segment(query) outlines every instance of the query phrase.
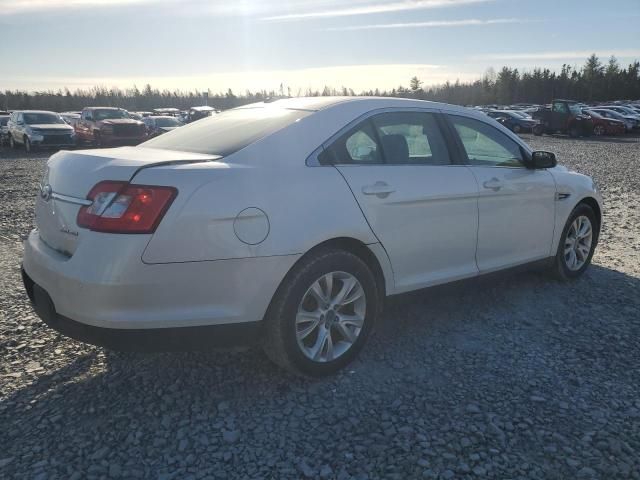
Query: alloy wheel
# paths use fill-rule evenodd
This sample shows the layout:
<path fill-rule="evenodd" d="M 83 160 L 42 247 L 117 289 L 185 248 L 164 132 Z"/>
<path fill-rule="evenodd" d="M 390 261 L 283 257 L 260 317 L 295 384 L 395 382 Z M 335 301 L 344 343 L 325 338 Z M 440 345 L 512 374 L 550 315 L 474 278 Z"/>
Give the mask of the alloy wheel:
<path fill-rule="evenodd" d="M 601 136 L 605 134 L 605 130 L 604 126 L 600 125 L 596 125 L 598 126 L 594 127 L 594 134 L 597 136 Z"/>
<path fill-rule="evenodd" d="M 570 227 L 565 238 L 564 257 L 567 268 L 572 271 L 580 270 L 587 261 L 591 250 L 593 235 L 593 230 L 591 222 L 588 217 L 582 215 L 575 218 Z"/>
<path fill-rule="evenodd" d="M 334 271 L 326 274 L 319 278 L 308 288 L 299 305 L 296 316 L 296 337 L 299 348 L 306 357 L 315 362 L 325 363 L 339 358 L 352 348 L 363 328 L 366 314 L 366 298 L 364 289 L 356 277 L 348 273 L 340 271 Z"/>

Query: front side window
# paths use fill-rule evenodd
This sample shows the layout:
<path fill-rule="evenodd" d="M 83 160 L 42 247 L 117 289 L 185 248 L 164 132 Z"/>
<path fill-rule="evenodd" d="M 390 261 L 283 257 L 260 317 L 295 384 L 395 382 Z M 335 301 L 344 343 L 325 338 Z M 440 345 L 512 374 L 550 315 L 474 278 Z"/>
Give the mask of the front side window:
<path fill-rule="evenodd" d="M 563 113 L 568 113 L 568 109 L 566 105 L 563 103 L 554 103 L 552 109 L 554 112 Z"/>
<path fill-rule="evenodd" d="M 449 117 L 462 143 L 468 158 L 469 164 L 483 166 L 518 167 L 524 167 L 521 148 L 517 143 L 493 127 L 481 121 L 466 117 L 450 115 Z"/>

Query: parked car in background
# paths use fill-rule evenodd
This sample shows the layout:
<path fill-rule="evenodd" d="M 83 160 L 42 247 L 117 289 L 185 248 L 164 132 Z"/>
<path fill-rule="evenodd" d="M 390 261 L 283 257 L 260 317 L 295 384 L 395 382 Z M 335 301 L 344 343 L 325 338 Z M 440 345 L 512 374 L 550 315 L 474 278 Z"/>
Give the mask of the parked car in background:
<path fill-rule="evenodd" d="M 627 132 L 631 132 L 635 128 L 636 124 L 635 120 L 631 117 L 623 115 L 615 111 L 608 109 L 597 107 L 592 107 L 587 110 L 588 113 L 594 112 L 608 119 L 612 119 L 617 120 L 624 122 L 625 126 Z"/>
<path fill-rule="evenodd" d="M 105 146 L 136 145 L 144 141 L 147 137 L 145 124 L 141 121 L 130 118 L 128 112 L 124 109 L 108 107 L 90 107 L 84 109 L 75 127 L 78 143 L 87 143 L 98 147 Z"/>
<path fill-rule="evenodd" d="M 143 121 L 147 128 L 147 136 L 151 138 L 175 129 L 184 125 L 184 124 L 175 117 L 171 116 L 151 116 L 143 118 Z"/>
<path fill-rule="evenodd" d="M 624 121 L 611 118 L 607 118 L 592 110 L 588 109 L 583 109 L 582 112 L 590 116 L 593 123 L 593 132 L 595 136 L 624 134 L 626 131 L 626 127 Z"/>
<path fill-rule="evenodd" d="M 75 144 L 75 136 L 74 129 L 66 123 L 58 113 L 48 111 L 28 110 L 14 111 L 10 116 L 8 123 L 8 127 L 9 143 L 12 148 L 17 148 L 18 145 L 23 145 L 26 151 L 29 152 L 40 147 L 73 147 Z"/>
<path fill-rule="evenodd" d="M 527 132 L 531 132 L 534 126 L 538 124 L 539 122 L 526 115 L 516 111 L 502 110 L 494 110 L 487 112 L 487 115 L 496 120 L 515 133 Z"/>
<path fill-rule="evenodd" d="M 43 320 L 68 336 L 117 349 L 186 349 L 260 340 L 272 361 L 299 374 L 328 375 L 347 365 L 361 350 L 383 306 L 383 297 L 544 260 L 564 280 L 580 277 L 589 266 L 600 232 L 602 199 L 592 179 L 557 166 L 553 153 L 534 151 L 515 134 L 480 113 L 462 107 L 408 99 L 357 97 L 317 97 L 284 99 L 232 109 L 129 148 L 58 153 L 49 159 L 36 205 L 36 226 L 24 244 L 23 276 L 26 292 Z M 63 195 L 64 202 L 49 200 Z"/>
<path fill-rule="evenodd" d="M 180 114 L 180 110 L 176 108 L 170 107 L 166 107 L 164 108 L 159 108 L 153 109 L 153 113 L 152 114 L 156 116 L 177 116 Z"/>
<path fill-rule="evenodd" d="M 201 106 L 197 107 L 191 107 L 188 112 L 184 120 L 185 123 L 190 123 L 215 114 L 216 112 L 215 108 L 208 106 Z"/>
<path fill-rule="evenodd" d="M 60 115 L 66 123 L 73 127 L 75 127 L 75 125 L 80 118 L 81 112 L 61 112 Z"/>
<path fill-rule="evenodd" d="M 542 108 L 532 114 L 533 119 L 540 122 L 533 129 L 534 135 L 541 135 L 544 133 L 563 133 L 568 134 L 572 137 L 587 136 L 593 134 L 593 123 L 588 115 L 583 114 L 578 102 L 558 99 L 553 101 L 550 108 Z"/>
<path fill-rule="evenodd" d="M 9 117 L 8 113 L 7 115 L 0 114 L 0 146 L 2 146 L 6 143 L 8 142 L 8 123 Z"/>
<path fill-rule="evenodd" d="M 614 111 L 622 115 L 623 117 L 628 118 L 634 121 L 634 128 L 640 127 L 640 114 L 633 109 L 625 106 L 615 105 L 601 105 L 597 108 L 603 108 Z"/>

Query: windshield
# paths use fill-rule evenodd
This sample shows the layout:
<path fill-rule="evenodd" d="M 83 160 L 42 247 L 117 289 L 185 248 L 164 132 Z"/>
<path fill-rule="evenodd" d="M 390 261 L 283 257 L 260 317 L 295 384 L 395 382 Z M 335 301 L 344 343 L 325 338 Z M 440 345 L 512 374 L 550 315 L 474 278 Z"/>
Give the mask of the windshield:
<path fill-rule="evenodd" d="M 24 113 L 23 116 L 25 124 L 61 124 L 65 123 L 60 116 L 50 113 Z"/>
<path fill-rule="evenodd" d="M 110 119 L 118 119 L 131 118 L 126 110 L 116 109 L 99 109 L 93 111 L 93 119 L 97 121 L 101 120 Z"/>
<path fill-rule="evenodd" d="M 591 116 L 597 119 L 602 119 L 603 117 L 598 113 L 594 111 L 590 110 L 583 110 L 583 113 Z"/>
<path fill-rule="evenodd" d="M 177 119 L 173 118 L 154 118 L 156 126 L 161 127 L 177 127 L 181 125 L 182 125 Z"/>
<path fill-rule="evenodd" d="M 226 156 L 309 115 L 314 112 L 268 107 L 266 108 L 249 108 L 229 110 L 220 114 L 200 120 L 184 127 L 179 128 L 141 144 L 144 147 Z"/>

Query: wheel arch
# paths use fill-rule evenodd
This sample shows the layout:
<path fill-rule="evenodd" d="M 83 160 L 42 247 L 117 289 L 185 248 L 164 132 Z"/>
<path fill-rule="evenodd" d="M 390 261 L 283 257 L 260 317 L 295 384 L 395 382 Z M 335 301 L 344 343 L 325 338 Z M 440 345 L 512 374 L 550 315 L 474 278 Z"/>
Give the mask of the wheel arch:
<path fill-rule="evenodd" d="M 600 231 L 602 223 L 602 213 L 600 205 L 596 199 L 588 196 L 581 199 L 576 205 L 576 207 L 581 204 L 585 204 L 592 208 L 592 209 L 596 215 L 596 217 L 598 224 L 598 236 Z"/>
<path fill-rule="evenodd" d="M 324 241 L 316 245 L 307 251 L 298 261 L 300 261 L 310 254 L 320 249 L 324 249 L 333 248 L 347 251 L 357 256 L 365 262 L 373 272 L 380 294 L 381 299 L 385 298 L 389 289 L 389 282 L 392 281 L 392 275 L 388 258 L 382 248 L 379 244 L 374 244 L 368 245 L 360 240 L 350 237 L 336 237 Z M 382 259 L 378 258 L 384 255 Z M 377 245 L 379 248 L 373 246 Z"/>

